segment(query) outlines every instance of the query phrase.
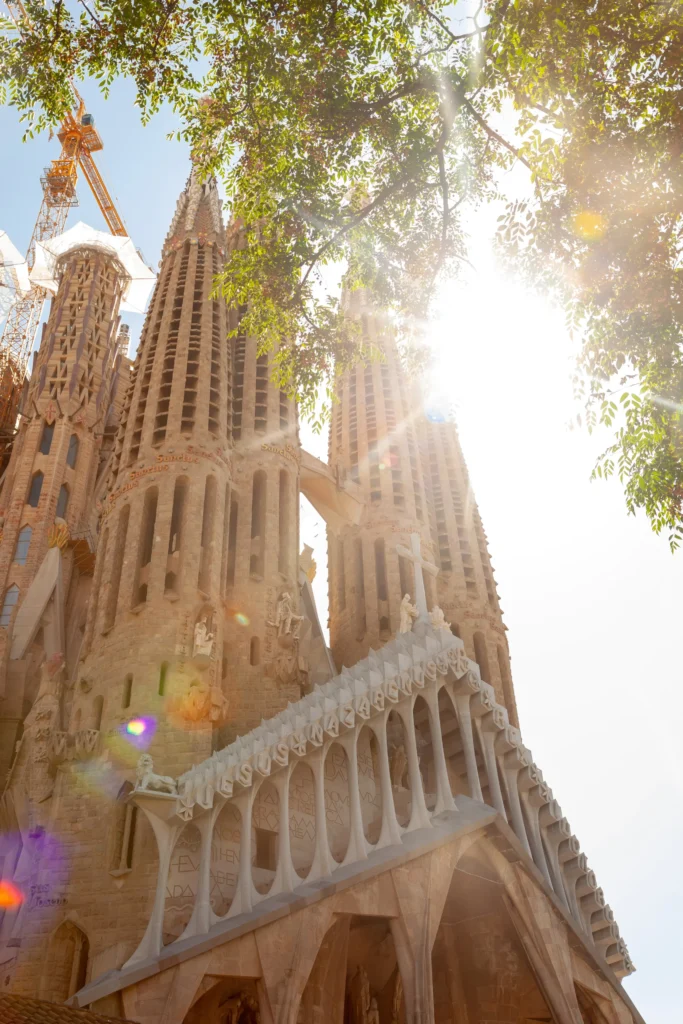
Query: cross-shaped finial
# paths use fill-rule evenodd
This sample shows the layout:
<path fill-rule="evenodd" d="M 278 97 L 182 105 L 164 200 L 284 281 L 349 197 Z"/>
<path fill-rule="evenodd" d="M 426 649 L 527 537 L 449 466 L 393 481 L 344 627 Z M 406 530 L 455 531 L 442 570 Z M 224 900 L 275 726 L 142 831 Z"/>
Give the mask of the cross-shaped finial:
<path fill-rule="evenodd" d="M 411 548 L 407 549 L 401 545 L 397 545 L 397 553 L 412 563 L 414 572 L 415 603 L 421 620 L 427 620 L 428 612 L 425 588 L 424 583 L 423 570 L 435 577 L 439 571 L 438 567 L 422 558 L 420 547 L 420 537 L 416 532 L 410 535 Z"/>

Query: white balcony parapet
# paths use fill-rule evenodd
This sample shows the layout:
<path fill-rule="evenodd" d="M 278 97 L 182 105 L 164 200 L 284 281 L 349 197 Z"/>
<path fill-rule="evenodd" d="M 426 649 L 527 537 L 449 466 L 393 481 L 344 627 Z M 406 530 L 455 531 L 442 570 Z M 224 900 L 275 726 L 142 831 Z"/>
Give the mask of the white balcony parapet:
<path fill-rule="evenodd" d="M 153 911 L 143 940 L 123 971 L 161 952 L 165 896 L 175 842 L 187 824 L 198 829 L 200 848 L 196 895 L 189 920 L 175 942 L 206 935 L 218 921 L 252 911 L 263 901 L 288 894 L 366 859 L 370 851 L 400 843 L 402 834 L 432 826 L 440 814 L 458 812 L 458 793 L 492 806 L 509 825 L 544 880 L 598 954 L 620 977 L 631 973 L 634 968 L 610 910 L 565 817 L 517 729 L 509 724 L 506 709 L 496 702 L 494 688 L 482 680 L 478 665 L 466 657 L 461 639 L 423 621 L 340 674 L 177 778 L 177 795 L 136 789 L 131 796 L 150 820 L 158 846 L 160 870 Z M 215 827 L 228 809 L 237 872 L 231 902 L 221 915 L 211 905 L 211 855 Z M 290 783 L 302 763 L 308 772 L 309 864 L 297 863 L 290 828 Z M 271 803 L 277 800 L 280 814 L 275 864 L 257 865 L 253 838 L 259 795 L 263 786 L 271 788 Z M 344 850 L 330 807 L 339 797 L 326 777 L 328 755 L 333 745 L 346 766 L 344 808 L 346 835 Z M 358 768 L 363 755 L 375 789 L 370 794 Z M 368 729 L 374 750 L 361 752 L 360 736 Z M 444 729 L 443 713 L 455 724 Z"/>

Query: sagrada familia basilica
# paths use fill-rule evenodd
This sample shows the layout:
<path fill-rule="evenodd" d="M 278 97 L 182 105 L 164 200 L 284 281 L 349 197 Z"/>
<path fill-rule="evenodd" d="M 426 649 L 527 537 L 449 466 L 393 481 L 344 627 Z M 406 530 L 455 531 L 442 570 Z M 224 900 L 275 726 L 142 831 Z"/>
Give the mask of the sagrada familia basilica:
<path fill-rule="evenodd" d="M 33 1006 L 27 1019 L 92 1023 L 115 1018 L 150 1024 L 633 1024 L 643 1021 L 620 983 L 634 969 L 612 913 L 575 835 L 520 733 L 505 629 L 485 537 L 454 424 L 425 417 L 416 384 L 403 374 L 389 325 L 361 291 L 346 296 L 346 312 L 384 356 L 345 375 L 331 421 L 327 463 L 301 449 L 296 406 L 272 381 L 269 360 L 240 329 L 240 312 L 211 296 L 211 283 L 235 237 L 224 225 L 216 185 L 192 174 L 173 215 L 136 358 L 131 363 L 120 311 L 142 275 L 140 258 L 124 254 L 117 237 L 71 229 L 54 252 L 52 306 L 21 402 L 19 428 L 0 490 L 0 761 L 2 782 L 0 860 L 4 891 L 17 894 L 0 908 L 0 1006 Z M 328 647 L 314 603 L 312 550 L 299 544 L 299 503 L 303 493 L 327 523 L 330 643 Z"/>

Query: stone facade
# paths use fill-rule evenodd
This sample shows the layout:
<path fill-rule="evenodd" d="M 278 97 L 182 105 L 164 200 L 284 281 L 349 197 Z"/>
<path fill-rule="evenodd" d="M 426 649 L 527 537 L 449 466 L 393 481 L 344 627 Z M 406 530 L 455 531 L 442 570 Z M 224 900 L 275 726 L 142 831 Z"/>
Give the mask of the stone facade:
<path fill-rule="evenodd" d="M 226 250 L 239 236 L 225 232 L 215 182 L 201 184 L 193 173 L 177 204 L 135 362 L 129 364 L 118 317 L 127 275 L 110 252 L 85 246 L 65 253 L 3 488 L 0 748 L 9 776 L 0 804 L 2 878 L 16 902 L 0 912 L 0 976 L 6 991 L 149 1024 L 425 1024 L 551 1021 L 561 1024 L 626 1024 L 641 1021 L 618 981 L 634 969 L 609 907 L 557 802 L 519 734 L 506 639 L 487 546 L 454 426 L 425 418 L 417 388 L 404 376 L 389 326 L 360 292 L 347 298 L 347 311 L 383 358 L 346 374 L 331 425 L 329 466 L 300 450 L 296 405 L 272 382 L 269 361 L 240 329 L 240 316 L 210 290 Z M 331 654 L 326 650 L 313 600 L 311 549 L 299 554 L 299 494 L 328 511 Z"/>

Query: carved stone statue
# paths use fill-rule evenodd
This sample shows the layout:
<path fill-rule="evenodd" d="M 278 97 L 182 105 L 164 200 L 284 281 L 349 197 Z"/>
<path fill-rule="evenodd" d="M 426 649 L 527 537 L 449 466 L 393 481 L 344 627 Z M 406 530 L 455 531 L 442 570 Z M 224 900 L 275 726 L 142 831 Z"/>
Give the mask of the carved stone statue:
<path fill-rule="evenodd" d="M 368 976 L 363 966 L 359 964 L 350 982 L 350 991 L 352 1015 L 352 1024 L 369 1024 L 369 1014 L 371 1006 L 371 997 L 370 986 Z"/>
<path fill-rule="evenodd" d="M 404 789 L 403 780 L 407 770 L 408 760 L 404 745 L 401 743 L 394 748 L 390 755 L 390 771 L 392 787 L 400 790 Z"/>
<path fill-rule="evenodd" d="M 445 621 L 444 611 L 439 607 L 435 605 L 430 614 L 430 623 L 433 629 L 438 629 L 443 628 L 450 629 L 450 623 Z"/>
<path fill-rule="evenodd" d="M 199 677 L 192 680 L 187 693 L 177 703 L 174 710 L 186 721 L 193 722 L 208 721 L 217 725 L 223 725 L 228 719 L 229 703 L 219 686 L 211 685 L 206 679 Z"/>
<path fill-rule="evenodd" d="M 54 785 L 54 779 L 51 762 L 53 735 L 59 730 L 61 713 L 62 679 L 64 657 L 60 652 L 42 663 L 40 670 L 40 681 L 37 696 L 24 722 L 22 745 L 28 748 L 27 790 L 31 806 L 40 803 L 51 797 Z"/>
<path fill-rule="evenodd" d="M 303 621 L 304 616 L 294 614 L 293 600 L 291 595 L 285 591 L 280 597 L 278 603 L 275 621 L 269 621 L 268 624 L 276 628 L 278 637 L 289 635 L 294 639 L 298 639 L 301 622 Z"/>
<path fill-rule="evenodd" d="M 143 753 L 138 760 L 136 771 L 136 782 L 135 791 L 139 792 L 142 791 L 166 793 L 176 796 L 177 790 L 176 780 L 170 777 L 156 774 L 153 770 L 153 760 L 149 754 Z"/>
<path fill-rule="evenodd" d="M 200 656 L 211 657 L 215 637 L 213 633 L 209 631 L 206 615 L 205 617 L 196 623 L 194 631 L 193 657 Z"/>
<path fill-rule="evenodd" d="M 403 998 L 403 991 L 402 978 L 399 971 L 397 974 L 393 994 L 391 1024 L 400 1024 Z"/>
<path fill-rule="evenodd" d="M 380 1024 L 380 1020 L 377 1000 L 375 996 L 371 997 L 370 1006 L 367 1016 L 367 1024 Z"/>
<path fill-rule="evenodd" d="M 399 633 L 406 633 L 412 630 L 413 623 L 418 617 L 419 613 L 417 607 L 411 603 L 411 599 L 409 594 L 405 594 L 401 602 L 400 609 L 400 618 Z"/>

